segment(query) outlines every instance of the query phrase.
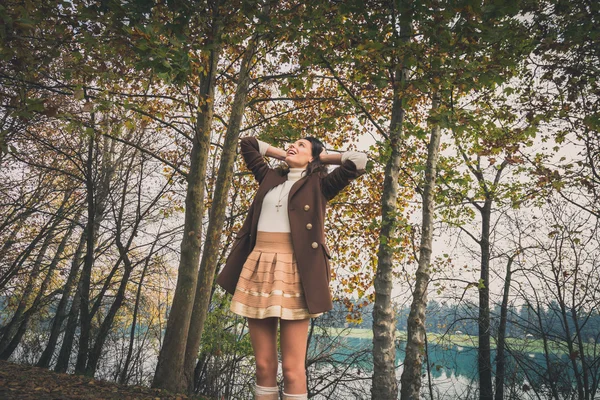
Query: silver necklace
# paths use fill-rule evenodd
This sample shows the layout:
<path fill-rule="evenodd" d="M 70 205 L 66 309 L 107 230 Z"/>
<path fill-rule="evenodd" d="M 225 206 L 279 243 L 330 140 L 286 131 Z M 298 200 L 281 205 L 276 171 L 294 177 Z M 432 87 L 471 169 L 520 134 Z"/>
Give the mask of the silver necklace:
<path fill-rule="evenodd" d="M 285 182 L 281 184 L 281 188 L 278 201 L 276 205 L 275 205 L 277 213 L 279 210 L 283 205 L 281 203 L 281 202 L 285 196 L 283 193 L 285 188 Z"/>

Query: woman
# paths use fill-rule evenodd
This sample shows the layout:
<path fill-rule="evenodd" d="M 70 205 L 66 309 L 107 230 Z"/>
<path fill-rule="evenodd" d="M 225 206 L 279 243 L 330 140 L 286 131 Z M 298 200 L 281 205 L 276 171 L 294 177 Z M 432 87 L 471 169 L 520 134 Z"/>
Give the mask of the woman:
<path fill-rule="evenodd" d="M 225 266 L 216 281 L 228 292 L 234 294 L 231 306 L 232 311 L 248 319 L 249 332 L 256 360 L 256 379 L 255 398 L 265 400 L 278 399 L 277 376 L 277 329 L 279 323 L 284 382 L 284 399 L 307 399 L 305 360 L 309 320 L 333 308 L 329 287 L 330 273 L 329 252 L 325 243 L 324 226 L 326 201 L 330 200 L 354 179 L 363 173 L 367 159 L 364 153 L 325 154 L 323 145 L 319 140 L 309 137 L 296 141 L 285 151 L 251 137 L 241 139 L 241 152 L 246 164 L 260 184 L 242 228 L 238 233 Z M 289 171 L 281 168 L 271 169 L 264 159 L 265 155 L 286 161 Z M 326 164 L 337 164 L 341 166 L 327 175 Z"/>

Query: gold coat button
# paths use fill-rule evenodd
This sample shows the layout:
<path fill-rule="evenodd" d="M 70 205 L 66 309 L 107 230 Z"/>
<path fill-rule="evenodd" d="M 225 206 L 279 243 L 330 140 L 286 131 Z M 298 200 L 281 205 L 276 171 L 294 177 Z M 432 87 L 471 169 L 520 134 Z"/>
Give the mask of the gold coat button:
<path fill-rule="evenodd" d="M 310 206 L 309 205 L 305 205 L 304 207 L 304 211 L 309 211 L 310 210 Z"/>
<path fill-rule="evenodd" d="M 317 242 L 313 242 L 311 245 L 313 249 L 316 249 L 318 247 L 318 243 Z"/>
<path fill-rule="evenodd" d="M 312 225 L 313 224 L 309 223 L 306 225 L 306 229 L 311 230 L 312 229 Z"/>

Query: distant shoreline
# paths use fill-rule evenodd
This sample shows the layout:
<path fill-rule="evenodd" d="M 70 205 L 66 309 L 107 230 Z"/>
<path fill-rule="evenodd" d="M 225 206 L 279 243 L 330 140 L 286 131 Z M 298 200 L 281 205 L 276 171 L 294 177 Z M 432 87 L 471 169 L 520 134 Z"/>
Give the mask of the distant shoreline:
<path fill-rule="evenodd" d="M 478 337 L 464 334 L 450 334 L 428 333 L 427 336 L 429 343 L 439 346 L 459 346 L 465 348 L 472 348 L 476 350 L 478 346 Z M 506 343 L 511 349 L 528 353 L 544 353 L 544 345 L 542 339 L 530 338 L 507 338 Z M 361 328 L 335 328 L 325 328 L 329 335 L 347 338 L 364 339 L 373 339 L 373 333 L 371 329 Z M 554 354 L 568 354 L 567 344 L 563 342 L 548 341 L 548 350 Z M 406 343 L 407 337 L 407 332 L 396 330 L 396 340 Z M 492 337 L 491 349 L 496 350 L 496 344 Z M 586 343 L 585 346 L 594 346 L 594 343 Z"/>

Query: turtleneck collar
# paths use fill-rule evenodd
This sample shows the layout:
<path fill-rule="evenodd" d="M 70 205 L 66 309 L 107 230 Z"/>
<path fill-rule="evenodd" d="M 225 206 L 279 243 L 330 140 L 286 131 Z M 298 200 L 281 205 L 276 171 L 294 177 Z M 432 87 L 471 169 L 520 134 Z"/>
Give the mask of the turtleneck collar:
<path fill-rule="evenodd" d="M 288 173 L 287 176 L 287 180 L 290 181 L 297 181 L 303 177 L 303 172 L 307 171 L 306 170 L 302 168 L 290 168 Z"/>

